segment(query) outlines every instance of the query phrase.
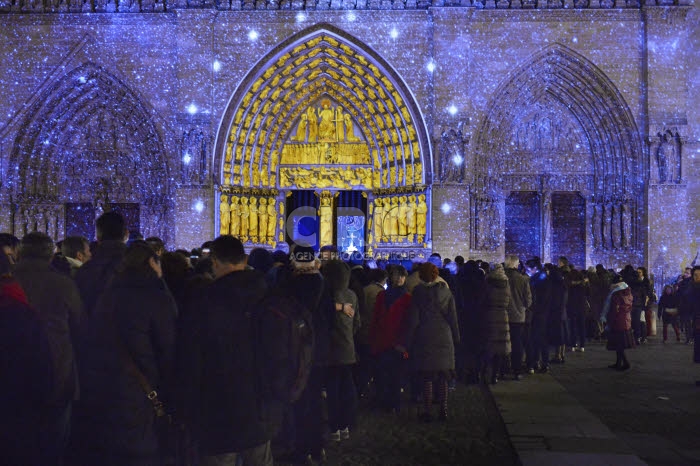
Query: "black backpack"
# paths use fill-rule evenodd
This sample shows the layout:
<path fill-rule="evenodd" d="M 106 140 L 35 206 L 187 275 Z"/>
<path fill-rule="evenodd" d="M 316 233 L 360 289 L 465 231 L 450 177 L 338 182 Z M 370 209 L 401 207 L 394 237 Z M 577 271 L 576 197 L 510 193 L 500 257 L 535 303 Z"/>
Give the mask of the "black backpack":
<path fill-rule="evenodd" d="M 257 359 L 263 399 L 280 401 L 286 403 L 293 403 L 300 398 L 306 386 L 313 363 L 314 338 L 311 313 L 308 308 L 293 296 L 271 295 L 263 301 L 258 316 L 258 344 Z"/>

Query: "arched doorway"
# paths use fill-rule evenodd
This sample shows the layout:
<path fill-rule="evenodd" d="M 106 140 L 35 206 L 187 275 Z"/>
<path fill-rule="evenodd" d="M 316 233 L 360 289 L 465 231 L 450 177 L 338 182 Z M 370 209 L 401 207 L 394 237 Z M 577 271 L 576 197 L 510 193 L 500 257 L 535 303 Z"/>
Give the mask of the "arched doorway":
<path fill-rule="evenodd" d="M 68 235 L 81 234 L 94 239 L 94 218 L 109 207 L 124 213 L 131 229 L 139 230 L 144 235 L 155 235 L 167 239 L 166 215 L 168 186 L 167 166 L 162 142 L 151 115 L 136 95 L 115 77 L 95 65 L 87 63 L 61 77 L 37 98 L 28 112 L 16 139 L 10 162 L 14 171 L 9 178 L 13 201 L 13 232 L 19 236 L 33 230 L 46 232 L 55 239 Z"/>
<path fill-rule="evenodd" d="M 577 257 L 577 267 L 600 262 L 610 266 L 627 261 L 642 262 L 644 235 L 641 225 L 644 217 L 642 143 L 628 106 L 612 82 L 589 60 L 566 47 L 556 44 L 546 48 L 516 70 L 498 89 L 476 134 L 475 144 L 476 160 L 472 191 L 472 248 L 477 254 L 502 257 L 504 253 L 519 252 L 508 248 L 513 244 L 512 222 L 518 221 L 511 201 L 519 196 L 533 204 L 529 208 L 537 218 L 539 247 L 527 255 L 537 255 L 548 261 L 556 259 L 554 255 L 571 255 Z M 571 248 L 583 242 L 586 254 Z M 513 193 L 534 193 L 530 197 Z"/>
<path fill-rule="evenodd" d="M 299 207 L 315 208 L 319 217 L 318 244 L 342 244 L 337 225 L 339 207 L 364 207 L 366 222 L 363 234 L 366 252 L 424 250 L 428 242 L 431 169 L 432 165 L 427 132 L 421 113 L 409 89 L 387 62 L 359 41 L 332 26 L 317 25 L 287 40 L 261 60 L 236 91 L 225 114 L 217 139 L 214 165 L 221 169 L 218 225 L 220 233 L 230 233 L 240 237 L 251 246 L 271 246 L 290 239 L 287 197 L 298 191 L 311 191 L 315 194 Z M 345 193 L 361 191 L 363 201 L 341 201 L 353 198 Z"/>

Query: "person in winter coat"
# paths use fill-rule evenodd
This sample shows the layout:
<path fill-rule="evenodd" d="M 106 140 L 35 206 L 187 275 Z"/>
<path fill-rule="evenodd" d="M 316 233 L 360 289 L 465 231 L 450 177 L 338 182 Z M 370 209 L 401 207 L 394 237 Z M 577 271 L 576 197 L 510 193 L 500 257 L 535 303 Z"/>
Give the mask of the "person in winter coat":
<path fill-rule="evenodd" d="M 511 354 L 511 366 L 515 380 L 520 380 L 524 347 L 524 335 L 527 318 L 527 312 L 532 303 L 532 296 L 528 278 L 517 270 L 519 260 L 517 256 L 513 255 L 506 256 L 505 267 L 505 273 L 508 279 L 511 297 L 508 307 L 508 318 L 512 351 Z"/>
<path fill-rule="evenodd" d="M 567 340 L 567 316 L 566 309 L 568 298 L 568 291 L 565 279 L 560 268 L 557 267 L 552 264 L 548 264 L 544 266 L 547 270 L 551 284 L 551 299 L 549 317 L 547 326 L 548 338 L 548 343 L 555 347 L 556 354 L 552 361 L 555 363 L 565 363 L 565 351 Z"/>
<path fill-rule="evenodd" d="M 658 304 L 658 313 L 663 323 L 663 342 L 666 343 L 668 335 L 668 324 L 672 325 L 676 335 L 677 342 L 680 342 L 679 311 L 680 297 L 675 293 L 673 285 L 666 285 L 663 290 L 663 292 Z"/>
<path fill-rule="evenodd" d="M 44 414 L 40 442 L 43 465 L 61 464 L 69 437 L 73 403 L 80 395 L 75 350 L 77 339 L 81 331 L 81 321 L 83 317 L 82 303 L 77 289 L 72 279 L 51 269 L 49 265 L 53 256 L 54 244 L 50 237 L 43 233 L 33 232 L 24 236 L 20 244 L 19 261 L 15 268 L 14 275 L 24 291 L 32 308 L 36 310 L 47 334 L 51 350 L 55 383 L 51 401 Z"/>
<path fill-rule="evenodd" d="M 570 325 L 570 345 L 574 351 L 584 352 L 586 340 L 586 311 L 588 306 L 589 292 L 589 283 L 582 272 L 574 269 L 570 271 L 567 277 L 568 289 L 568 295 L 566 307 Z"/>
<path fill-rule="evenodd" d="M 405 349 L 401 347 L 406 314 L 411 301 L 411 296 L 405 288 L 405 282 L 408 274 L 404 266 L 393 266 L 389 274 L 390 284 L 389 289 L 380 291 L 376 298 L 371 322 L 369 326 L 369 338 L 371 354 L 376 359 L 375 376 L 377 403 L 380 408 L 397 413 L 400 411 L 401 401 L 402 368 L 404 364 Z"/>
<path fill-rule="evenodd" d="M 362 397 L 368 396 L 370 381 L 373 375 L 374 370 L 370 347 L 369 336 L 370 327 L 377 297 L 379 293 L 384 291 L 387 280 L 387 274 L 383 269 L 368 269 L 364 275 L 368 282 L 362 289 L 362 294 L 357 296 L 363 301 L 360 307 L 360 320 L 363 324 L 356 335 L 355 344 L 358 360 L 355 366 L 354 377 L 358 390 L 359 395 Z"/>
<path fill-rule="evenodd" d="M 99 298 L 109 285 L 110 280 L 115 273 L 124 256 L 126 249 L 125 241 L 128 237 L 128 231 L 123 217 L 118 212 L 106 212 L 96 220 L 96 228 L 98 243 L 97 249 L 93 257 L 76 271 L 75 280 L 84 304 L 86 317 L 90 318 Z"/>
<path fill-rule="evenodd" d="M 28 299 L 18 282 L 10 276 L 10 262 L 6 255 L 0 252 L 0 372 L 3 378 L 0 388 L 0 411 L 2 418 L 0 425 L 0 464 L 32 466 L 42 466 L 40 435 L 44 412 L 53 392 L 53 366 L 48 337 L 37 312 L 29 306 Z"/>
<path fill-rule="evenodd" d="M 487 277 L 486 281 L 487 287 L 487 296 L 484 311 L 486 315 L 488 341 L 486 353 L 489 357 L 491 369 L 491 383 L 496 384 L 503 373 L 506 363 L 506 358 L 511 352 L 511 345 L 509 328 L 508 311 L 511 299 L 511 294 L 508 279 L 501 264 L 497 264 Z M 483 372 L 482 379 L 485 383 L 487 379 L 487 374 Z"/>
<path fill-rule="evenodd" d="M 328 410 L 328 419 L 332 440 L 337 441 L 348 439 L 350 434 L 350 428 L 354 426 L 355 422 L 357 399 L 356 390 L 352 374 L 352 366 L 356 361 L 354 337 L 361 325 L 358 298 L 354 292 L 349 289 L 350 279 L 350 267 L 345 263 L 336 259 L 330 259 L 323 264 L 321 271 L 332 299 L 332 306 L 335 311 L 333 327 L 331 333 L 330 346 L 326 382 Z"/>
<path fill-rule="evenodd" d="M 159 441 L 159 429 L 153 404 L 139 378 L 133 371 L 134 365 L 168 409 L 172 409 L 173 402 L 176 322 L 177 306 L 163 280 L 159 257 L 147 243 L 138 240 L 130 246 L 112 281 L 95 306 L 90 331 L 85 340 L 85 353 L 81 355 L 81 379 L 82 385 L 81 412 L 74 430 L 74 447 L 77 451 L 77 464 L 97 464 L 109 466 L 156 466 L 161 464 L 161 456 L 166 454 Z"/>
<path fill-rule="evenodd" d="M 547 330 L 552 298 L 552 287 L 551 282 L 544 269 L 539 258 L 535 257 L 527 261 L 525 266 L 526 272 L 530 278 L 530 285 L 533 299 L 533 303 L 531 307 L 532 313 L 531 332 L 529 340 L 527 363 L 529 373 L 534 373 L 536 369 L 540 372 L 545 373 L 549 371 L 549 348 Z"/>
<path fill-rule="evenodd" d="M 604 329 L 600 321 L 601 316 L 604 303 L 609 292 L 611 276 L 602 264 L 598 264 L 593 271 L 588 274 L 590 285 L 591 301 L 591 313 L 596 325 L 596 331 L 595 338 L 600 339 Z"/>
<path fill-rule="evenodd" d="M 682 304 L 693 320 L 694 337 L 696 342 L 694 349 L 694 362 L 700 364 L 700 344 L 696 343 L 700 341 L 700 266 L 695 266 L 692 270 L 691 279 L 692 281 L 686 289 L 682 299 Z M 696 385 L 700 386 L 700 381 L 696 381 Z"/>
<path fill-rule="evenodd" d="M 459 344 L 460 336 L 454 298 L 444 281 L 438 281 L 439 270 L 434 264 L 424 263 L 419 266 L 419 275 L 422 283 L 414 288 L 412 299 L 408 312 L 403 346 L 408 349 L 412 369 L 420 375 L 423 381 L 423 412 L 420 417 L 425 422 L 432 420 L 431 409 L 433 398 L 433 385 L 437 383 L 437 398 L 440 402 L 439 418 L 444 421 L 448 416 L 447 399 L 447 383 L 454 377 L 455 361 L 455 344 Z"/>
<path fill-rule="evenodd" d="M 616 362 L 608 367 L 623 371 L 631 368 L 624 351 L 635 346 L 635 340 L 631 329 L 632 325 L 631 315 L 633 304 L 633 296 L 629 286 L 623 280 L 621 276 L 615 276 L 612 281 L 610 293 L 606 299 L 603 310 L 604 311 L 602 319 L 606 322 L 609 329 L 609 333 L 607 346 L 609 350 L 616 352 Z"/>
<path fill-rule="evenodd" d="M 202 466 L 235 465 L 240 458 L 245 466 L 271 466 L 273 462 L 270 441 L 274 433 L 270 425 L 278 425 L 279 419 L 268 419 L 261 403 L 259 371 L 255 361 L 257 337 L 254 332 L 254 321 L 267 291 L 264 275 L 246 267 L 247 257 L 240 239 L 224 234 L 210 244 L 210 254 L 215 280 L 203 290 L 200 297 L 192 303 L 199 308 L 193 314 L 193 328 L 184 337 L 182 356 L 184 394 L 185 418 L 193 427 L 195 438 L 199 444 Z"/>

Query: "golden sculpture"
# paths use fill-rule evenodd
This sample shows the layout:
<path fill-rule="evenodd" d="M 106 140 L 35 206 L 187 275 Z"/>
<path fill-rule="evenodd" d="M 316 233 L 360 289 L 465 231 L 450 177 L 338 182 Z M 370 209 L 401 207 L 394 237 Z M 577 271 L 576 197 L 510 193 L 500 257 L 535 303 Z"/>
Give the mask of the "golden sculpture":
<path fill-rule="evenodd" d="M 374 236 L 378 242 L 381 241 L 382 235 L 382 226 L 384 213 L 383 200 L 380 198 L 374 200 L 373 228 L 374 232 Z"/>
<path fill-rule="evenodd" d="M 251 196 L 249 203 L 249 234 L 250 240 L 254 243 L 258 243 L 258 215 L 257 198 Z"/>
<path fill-rule="evenodd" d="M 279 242 L 283 242 L 285 238 L 284 225 L 284 219 L 280 218 L 279 217 L 278 224 L 278 240 Z"/>
<path fill-rule="evenodd" d="M 408 220 L 407 215 L 408 211 L 407 200 L 407 196 L 403 195 L 399 197 L 398 204 L 398 234 L 401 239 L 405 238 L 407 235 L 407 224 Z"/>
<path fill-rule="evenodd" d="M 320 194 L 319 221 L 319 241 L 321 245 L 328 245 L 333 243 L 333 220 L 332 197 L 332 193 L 325 191 Z"/>
<path fill-rule="evenodd" d="M 307 114 L 302 114 L 297 130 L 296 135 L 291 138 L 293 141 L 304 142 L 306 139 L 306 130 L 308 123 L 308 118 Z"/>
<path fill-rule="evenodd" d="M 275 207 L 275 198 L 269 198 L 267 208 L 268 221 L 267 228 L 267 240 L 269 244 L 274 246 L 275 238 L 275 233 L 276 221 L 277 215 Z"/>
<path fill-rule="evenodd" d="M 398 217 L 399 213 L 398 206 L 398 198 L 394 196 L 391 199 L 391 207 L 389 213 L 389 231 L 390 239 L 393 243 L 398 241 Z"/>
<path fill-rule="evenodd" d="M 241 197 L 241 204 L 240 227 L 239 238 L 242 242 L 246 242 L 248 238 L 249 228 L 249 211 L 248 198 L 244 197 Z"/>
<path fill-rule="evenodd" d="M 413 242 L 416 231 L 416 196 L 411 194 L 408 198 L 408 202 L 406 211 L 407 225 L 407 234 L 409 242 Z"/>
<path fill-rule="evenodd" d="M 422 243 L 424 242 L 426 233 L 427 207 L 425 194 L 419 194 L 418 199 L 416 210 L 417 228 L 416 227 L 417 238 L 417 242 Z"/>
<path fill-rule="evenodd" d="M 230 234 L 237 237 L 240 235 L 240 209 L 239 198 L 236 196 L 231 196 L 230 213 Z"/>
<path fill-rule="evenodd" d="M 267 242 L 268 215 L 267 208 L 267 198 L 259 198 L 258 219 L 258 231 L 259 243 L 262 244 Z"/>
<path fill-rule="evenodd" d="M 225 235 L 229 234 L 230 230 L 230 208 L 228 200 L 226 195 L 221 195 L 220 198 L 220 235 Z"/>
<path fill-rule="evenodd" d="M 336 133 L 335 140 L 342 142 L 344 139 L 344 133 L 343 129 L 344 123 L 344 115 L 342 107 L 338 106 L 336 109 L 336 116 L 335 120 L 336 124 Z"/>
<path fill-rule="evenodd" d="M 309 129 L 308 142 L 316 142 L 318 135 L 318 118 L 316 113 L 316 109 L 311 106 L 306 110 L 308 129 Z"/>
<path fill-rule="evenodd" d="M 343 189 L 364 188 L 368 189 L 372 187 L 372 169 L 368 167 L 338 167 L 318 166 L 306 168 L 304 167 L 286 167 L 282 166 L 279 171 L 280 187 L 287 188 L 309 189 L 320 188 L 332 188 Z"/>
<path fill-rule="evenodd" d="M 320 120 L 318 131 L 318 138 L 319 142 L 336 142 L 335 133 L 334 112 L 328 99 L 324 99 L 322 102 L 322 108 L 319 114 Z"/>
<path fill-rule="evenodd" d="M 345 130 L 347 142 L 360 142 L 362 138 L 355 136 L 354 131 L 354 126 L 351 119 L 350 115 L 346 113 L 343 116 L 345 126 Z"/>

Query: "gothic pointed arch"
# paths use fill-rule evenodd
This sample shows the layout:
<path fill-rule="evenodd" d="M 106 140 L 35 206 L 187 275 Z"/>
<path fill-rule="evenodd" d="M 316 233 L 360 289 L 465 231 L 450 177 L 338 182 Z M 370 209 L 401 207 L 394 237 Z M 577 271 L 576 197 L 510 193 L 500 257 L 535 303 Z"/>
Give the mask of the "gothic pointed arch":
<path fill-rule="evenodd" d="M 150 234 L 165 235 L 164 219 L 169 186 L 167 164 L 163 142 L 154 122 L 153 112 L 149 110 L 136 93 L 115 76 L 93 63 L 86 63 L 70 71 L 45 89 L 31 104 L 21 125 L 10 156 L 9 188 L 18 204 L 34 205 L 45 204 L 59 205 L 68 202 L 97 203 L 107 200 L 118 203 L 136 203 L 141 205 L 141 226 Z"/>
<path fill-rule="evenodd" d="M 473 178 L 475 204 L 490 205 L 510 181 L 505 178 L 523 175 L 517 171 L 526 163 L 527 154 L 532 152 L 538 155 L 523 172 L 536 173 L 551 179 L 560 168 L 551 164 L 562 163 L 576 172 L 575 191 L 590 192 L 589 198 L 602 213 L 591 221 L 592 248 L 639 248 L 645 175 L 642 143 L 636 123 L 624 98 L 610 79 L 587 58 L 560 44 L 554 44 L 543 49 L 517 68 L 496 90 L 479 125 L 474 141 L 475 159 Z M 486 249 L 498 247 L 496 225 L 472 225 L 475 243 Z M 617 219 L 606 221 L 604 212 L 613 212 Z M 615 227 L 622 231 L 612 242 Z M 598 244 L 594 239 L 606 235 Z"/>
<path fill-rule="evenodd" d="M 420 111 L 410 91 L 397 72 L 381 57 L 367 46 L 343 31 L 328 25 L 321 24 L 301 32 L 285 41 L 260 60 L 234 93 L 225 112 L 217 139 L 214 166 L 220 168 L 222 185 L 255 188 L 274 188 L 281 185 L 295 185 L 288 172 L 280 171 L 280 166 L 294 160 L 293 142 L 318 143 L 319 159 L 323 164 L 324 150 L 331 155 L 334 140 L 344 143 L 344 147 L 332 155 L 334 163 L 343 165 L 343 157 L 353 161 L 353 168 L 338 172 L 348 185 L 374 189 L 390 188 L 428 184 L 431 180 L 431 152 L 425 124 Z M 319 116 L 325 110 L 326 117 L 318 116 L 321 125 L 332 120 L 336 125 L 336 135 L 325 138 L 305 125 L 310 111 Z M 325 173 L 324 168 L 297 173 L 312 176 Z"/>

